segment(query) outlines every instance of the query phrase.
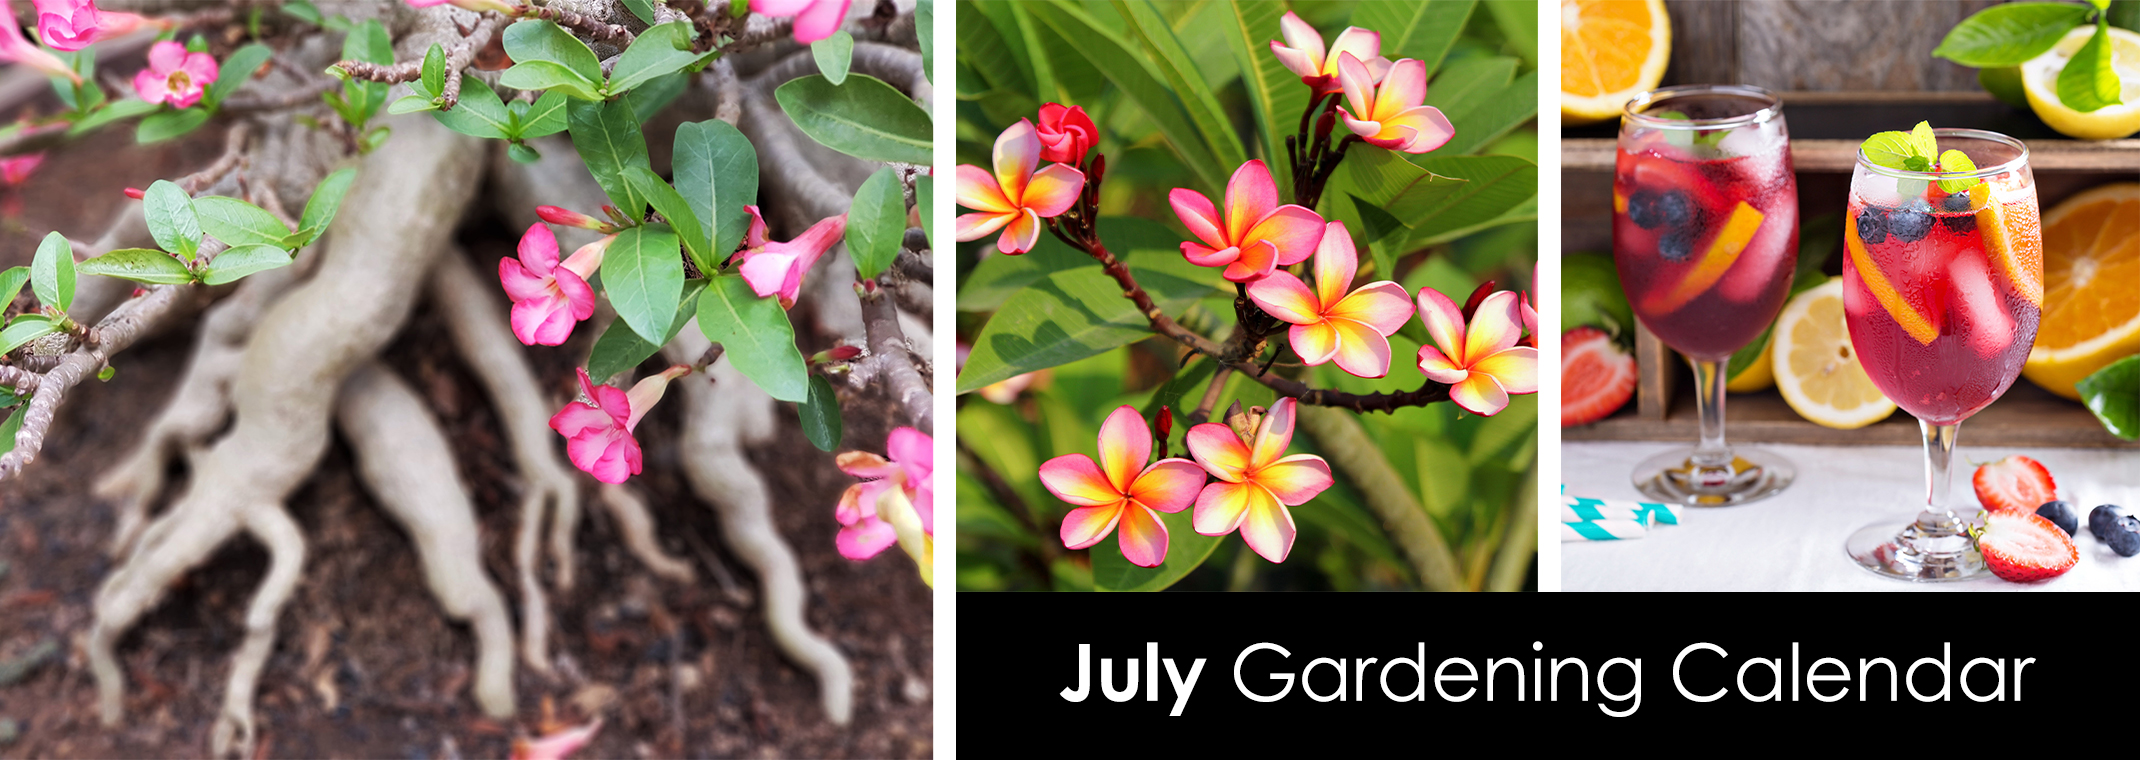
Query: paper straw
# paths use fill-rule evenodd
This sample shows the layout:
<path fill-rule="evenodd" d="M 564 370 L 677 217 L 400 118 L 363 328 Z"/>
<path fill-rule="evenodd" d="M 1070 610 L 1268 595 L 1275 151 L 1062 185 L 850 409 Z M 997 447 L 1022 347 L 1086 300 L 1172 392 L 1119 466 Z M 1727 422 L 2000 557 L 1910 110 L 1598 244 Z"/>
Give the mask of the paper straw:
<path fill-rule="evenodd" d="M 1568 496 L 1564 494 L 1562 498 L 1562 518 L 1567 521 L 1607 519 L 1629 519 L 1639 521 L 1646 525 L 1655 524 L 1680 525 L 1680 507 L 1676 505 L 1600 499 L 1585 497 Z"/>
<path fill-rule="evenodd" d="M 1646 535 L 1646 529 L 1642 523 L 1633 520 L 1606 519 L 1586 521 L 1563 522 L 1561 526 L 1561 538 L 1562 542 L 1583 541 L 1602 541 L 1640 539 Z"/>

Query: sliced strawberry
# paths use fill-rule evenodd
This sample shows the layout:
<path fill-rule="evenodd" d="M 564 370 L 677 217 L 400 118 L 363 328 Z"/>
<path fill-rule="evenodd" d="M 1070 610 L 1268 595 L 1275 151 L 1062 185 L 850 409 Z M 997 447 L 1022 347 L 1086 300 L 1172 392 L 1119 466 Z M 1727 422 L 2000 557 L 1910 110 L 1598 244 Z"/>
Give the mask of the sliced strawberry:
<path fill-rule="evenodd" d="M 2077 545 L 2056 524 L 2039 515 L 2021 512 L 1991 512 L 1986 514 L 1984 528 L 1971 530 L 1971 535 L 1993 575 L 2012 582 L 2028 582 L 2044 580 L 2062 575 L 2078 563 Z"/>
<path fill-rule="evenodd" d="M 2057 498 L 2055 480 L 2042 464 L 2030 458 L 2016 455 L 1978 467 L 1971 481 L 1980 503 L 1987 511 L 2016 511 L 2033 514 L 2038 507 Z"/>
<path fill-rule="evenodd" d="M 1584 326 L 1564 333 L 1562 340 L 1562 374 L 1561 423 L 1563 427 L 1578 426 L 1598 421 L 1612 414 L 1632 398 L 1636 384 L 1636 364 L 1633 356 L 1620 348 L 1606 333 L 1594 327 Z"/>

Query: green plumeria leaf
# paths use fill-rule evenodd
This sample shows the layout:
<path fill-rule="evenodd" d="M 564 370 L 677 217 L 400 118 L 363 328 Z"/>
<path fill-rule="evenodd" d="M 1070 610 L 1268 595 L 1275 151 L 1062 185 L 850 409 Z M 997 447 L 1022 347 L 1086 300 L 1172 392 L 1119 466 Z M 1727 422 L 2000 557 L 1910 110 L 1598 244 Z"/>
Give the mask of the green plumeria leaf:
<path fill-rule="evenodd" d="M 1970 157 L 1961 151 L 1950 149 L 1940 154 L 1938 170 L 1944 173 L 1964 173 L 1975 172 L 1977 168 Z M 1964 179 L 1947 179 L 1939 180 L 1939 185 L 1944 192 L 1955 193 L 1964 191 L 1982 182 L 1982 178 L 1966 178 Z"/>
<path fill-rule="evenodd" d="M 820 375 L 812 375 L 809 381 L 808 398 L 797 406 L 802 428 L 811 444 L 822 451 L 831 452 L 838 446 L 843 434 L 843 423 L 836 393 L 827 380 Z"/>
<path fill-rule="evenodd" d="M 192 260 L 202 237 L 202 232 L 189 195 L 175 184 L 166 180 L 157 180 L 146 190 L 143 201 L 146 221 L 154 239 L 162 249 L 178 254 L 188 262 Z"/>
<path fill-rule="evenodd" d="M 887 168 L 878 171 L 863 183 L 851 201 L 845 233 L 845 242 L 861 279 L 874 279 L 890 266 L 899 253 L 906 227 L 907 210 L 903 189 L 894 170 Z"/>
<path fill-rule="evenodd" d="M 852 36 L 844 31 L 836 31 L 833 35 L 812 43 L 811 48 L 815 64 L 820 72 L 834 85 L 839 85 L 844 81 L 849 71 L 854 43 Z"/>
<path fill-rule="evenodd" d="M 115 250 L 80 263 L 78 271 L 82 274 L 112 277 L 147 284 L 182 284 L 194 281 L 193 273 L 185 265 L 166 252 L 136 248 Z"/>
<path fill-rule="evenodd" d="M 722 346 L 730 363 L 777 400 L 801 403 L 808 399 L 809 385 L 806 365 L 795 343 L 793 328 L 776 298 L 759 298 L 739 275 L 720 275 L 712 278 L 698 305 L 698 326 L 708 339 Z"/>
<path fill-rule="evenodd" d="M 249 245 L 234 247 L 216 256 L 203 272 L 202 281 L 209 285 L 219 285 L 229 283 L 251 274 L 288 265 L 293 261 L 288 251 L 273 245 Z"/>
<path fill-rule="evenodd" d="M 75 262 L 70 242 L 57 231 L 46 234 L 33 257 L 30 280 L 33 291 L 41 303 L 64 312 L 71 308 L 76 282 Z"/>

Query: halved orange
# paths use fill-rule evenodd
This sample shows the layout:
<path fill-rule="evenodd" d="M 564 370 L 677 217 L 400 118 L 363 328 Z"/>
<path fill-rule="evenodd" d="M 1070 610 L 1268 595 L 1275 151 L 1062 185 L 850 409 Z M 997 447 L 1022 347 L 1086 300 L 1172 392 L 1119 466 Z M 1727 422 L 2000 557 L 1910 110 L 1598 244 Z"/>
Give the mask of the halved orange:
<path fill-rule="evenodd" d="M 1877 266 L 1859 238 L 1854 214 L 1845 214 L 1845 247 L 1860 279 L 1900 327 L 1922 344 L 1928 345 L 1939 336 L 1939 331 L 1925 315 L 1921 314 L 1906 301 Z"/>
<path fill-rule="evenodd" d="M 2036 340 L 2022 374 L 2038 385 L 2060 395 L 2077 399 L 2075 384 L 2115 360 L 2140 353 L 2140 277 L 2140 183 L 2127 182 L 2090 189 L 2063 202 L 2042 217 L 2042 255 L 2044 278 L 2043 312 Z"/>
<path fill-rule="evenodd" d="M 1561 95 L 1563 124 L 1571 126 L 1603 121 L 1619 116 L 1628 100 L 1641 93 L 1655 88 L 1663 77 L 1670 50 L 1670 23 L 1662 0 L 1563 0 L 1561 4 Z"/>
<path fill-rule="evenodd" d="M 1644 310 L 1654 314 L 1666 314 L 1677 310 L 1712 287 L 1737 260 L 1765 218 L 1764 214 L 1745 201 L 1740 201 L 1696 266 L 1673 288 L 1645 301 Z"/>

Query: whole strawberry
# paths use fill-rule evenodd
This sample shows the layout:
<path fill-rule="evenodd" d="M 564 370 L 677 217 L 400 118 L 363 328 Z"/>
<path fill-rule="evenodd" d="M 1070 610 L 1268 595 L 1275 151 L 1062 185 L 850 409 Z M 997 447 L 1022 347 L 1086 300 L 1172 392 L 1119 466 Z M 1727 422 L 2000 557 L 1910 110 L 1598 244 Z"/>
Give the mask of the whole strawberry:
<path fill-rule="evenodd" d="M 2064 574 L 2078 563 L 2078 549 L 2068 535 L 2049 520 L 2033 513 L 2014 511 L 1993 511 L 1985 513 L 1985 526 L 1969 530 L 1990 571 L 1999 578 L 2014 582 L 2030 582 L 2044 580 Z"/>
<path fill-rule="evenodd" d="M 2040 462 L 2018 454 L 1978 467 L 1972 479 L 1975 492 L 1984 509 L 1991 511 L 2019 511 L 2033 513 L 2040 506 L 2057 498 L 2055 482 L 2046 468 Z"/>

